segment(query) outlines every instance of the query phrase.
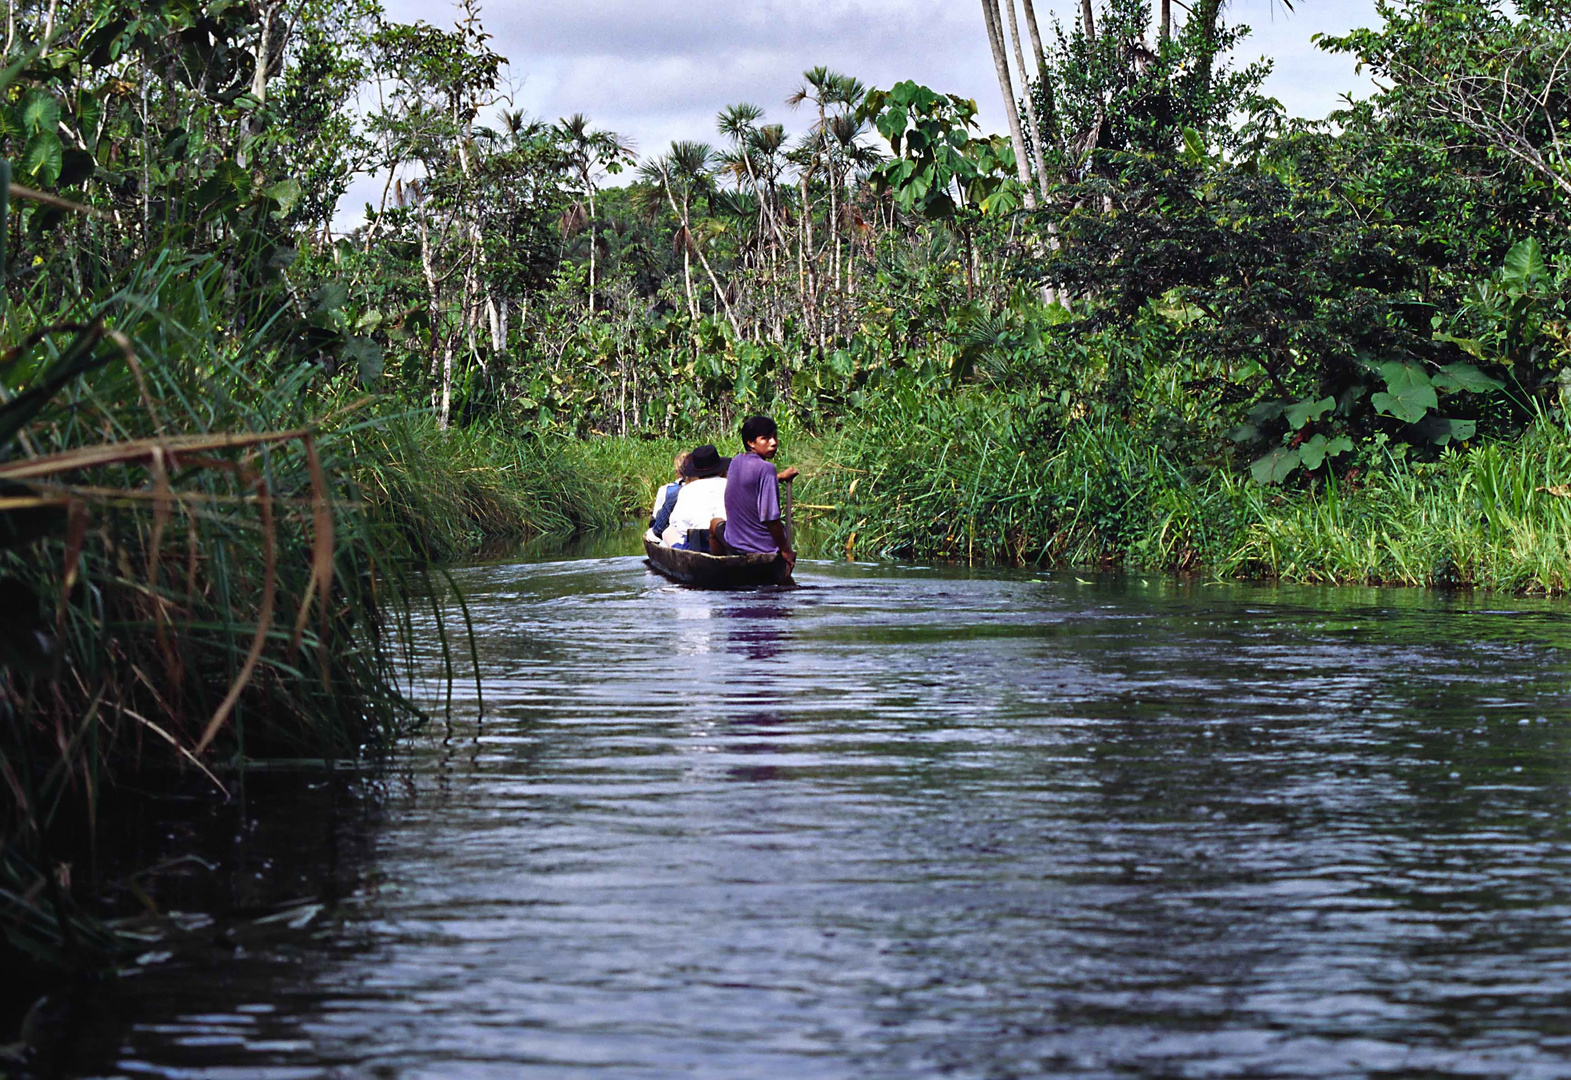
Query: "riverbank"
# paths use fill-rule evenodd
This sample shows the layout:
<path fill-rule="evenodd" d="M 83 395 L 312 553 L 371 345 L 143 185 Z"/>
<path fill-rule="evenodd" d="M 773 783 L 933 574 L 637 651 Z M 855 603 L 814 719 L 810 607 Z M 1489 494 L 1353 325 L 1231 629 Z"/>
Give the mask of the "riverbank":
<path fill-rule="evenodd" d="M 948 424 L 892 426 L 864 419 L 820 435 L 786 428 L 781 461 L 803 469 L 796 492 L 807 555 L 842 559 L 909 559 L 1194 573 L 1229 579 L 1446 588 L 1471 587 L 1521 593 L 1560 594 L 1571 590 L 1571 428 L 1546 417 L 1513 442 L 1477 445 L 1418 462 L 1396 446 L 1338 478 L 1300 490 L 1261 487 L 1234 466 L 1183 463 L 1124 424 L 1080 420 L 1049 437 L 1031 436 L 980 395 L 953 406 Z M 426 543 L 454 558 L 484 543 L 542 533 L 568 534 L 642 519 L 656 487 L 667 480 L 673 455 L 700 439 L 566 439 L 526 451 L 493 433 L 451 433 L 449 443 L 422 442 L 422 452 L 444 463 L 440 483 L 418 485 L 472 510 L 457 514 L 418 512 L 410 520 L 466 523 Z M 428 475 L 424 466 L 403 470 L 405 478 Z M 724 433 L 703 436 L 726 448 Z"/>
<path fill-rule="evenodd" d="M 1542 418 L 1515 441 L 1449 451 L 1432 461 L 1409 461 L 1402 447 L 1386 447 L 1363 467 L 1303 490 L 1260 487 L 1245 472 L 1222 463 L 1183 463 L 1118 422 L 1079 421 L 1042 438 L 1013 425 L 1006 411 L 975 402 L 956 406 L 943 426 L 904 426 L 898 433 L 875 423 L 851 423 L 810 450 L 817 463 L 802 491 L 803 501 L 833 507 L 816 515 L 819 554 L 845 558 L 909 558 L 1194 572 L 1220 577 L 1306 583 L 1468 587 L 1554 595 L 1571 588 L 1571 432 L 1564 423 Z"/>
<path fill-rule="evenodd" d="M 1119 423 L 1075 422 L 1048 439 L 1024 434 L 982 403 L 957 407 L 944 427 L 906 426 L 897 432 L 873 423 L 848 423 L 824 435 L 787 430 L 781 460 L 803 469 L 796 491 L 806 555 L 840 559 L 908 559 L 1193 573 L 1228 579 L 1445 588 L 1470 587 L 1531 594 L 1562 594 L 1571 588 L 1571 429 L 1544 418 L 1512 443 L 1491 443 L 1449 452 L 1432 461 L 1411 461 L 1399 446 L 1384 448 L 1379 459 L 1326 483 L 1299 490 L 1261 487 L 1232 467 L 1181 464 Z M 640 518 L 685 441 L 601 438 L 561 442 L 549 455 L 560 470 L 553 481 L 572 496 L 546 531 L 559 533 Z M 525 471 L 510 465 L 491 474 L 473 473 L 475 486 L 500 485 L 494 505 L 529 504 L 517 521 L 544 521 L 548 507 L 535 492 L 505 487 Z M 472 535 L 512 536 L 505 530 L 486 532 L 478 517 Z"/>

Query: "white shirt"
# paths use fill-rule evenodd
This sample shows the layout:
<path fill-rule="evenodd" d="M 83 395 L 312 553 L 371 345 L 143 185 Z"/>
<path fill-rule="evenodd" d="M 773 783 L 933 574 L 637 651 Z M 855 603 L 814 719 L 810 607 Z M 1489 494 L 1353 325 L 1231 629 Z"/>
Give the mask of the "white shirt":
<path fill-rule="evenodd" d="M 691 481 L 682 488 L 671 516 L 668 526 L 661 536 L 661 543 L 668 547 L 685 542 L 688 529 L 709 529 L 712 518 L 725 518 L 724 494 L 726 481 L 724 477 L 710 477 Z"/>

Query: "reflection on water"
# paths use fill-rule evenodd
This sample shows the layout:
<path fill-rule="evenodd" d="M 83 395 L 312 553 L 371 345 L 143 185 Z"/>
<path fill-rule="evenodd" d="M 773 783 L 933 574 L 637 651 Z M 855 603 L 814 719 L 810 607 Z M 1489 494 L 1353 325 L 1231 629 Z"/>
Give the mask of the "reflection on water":
<path fill-rule="evenodd" d="M 389 784 L 364 883 L 333 919 L 216 964 L 174 960 L 129 980 L 136 1008 L 110 1006 L 75 1070 L 84 1075 L 501 1077 L 1268 1076 L 1571 1076 L 1571 769 L 1567 756 L 1571 610 L 1560 604 L 1391 591 L 1225 587 L 1147 580 L 804 564 L 796 591 L 684 591 L 619 556 L 477 566 L 462 573 L 488 679 L 486 723 L 462 722 L 452 743 L 412 747 Z"/>

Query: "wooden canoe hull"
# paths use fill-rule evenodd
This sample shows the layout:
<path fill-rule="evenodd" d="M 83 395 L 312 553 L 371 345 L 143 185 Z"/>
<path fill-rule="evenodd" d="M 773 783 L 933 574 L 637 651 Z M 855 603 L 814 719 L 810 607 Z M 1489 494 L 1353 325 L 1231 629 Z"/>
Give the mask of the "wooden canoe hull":
<path fill-rule="evenodd" d="M 646 562 L 652 569 L 677 582 L 698 588 L 731 589 L 772 585 L 787 586 L 795 584 L 785 561 L 778 553 L 716 556 L 701 552 L 664 547 L 645 538 Z"/>

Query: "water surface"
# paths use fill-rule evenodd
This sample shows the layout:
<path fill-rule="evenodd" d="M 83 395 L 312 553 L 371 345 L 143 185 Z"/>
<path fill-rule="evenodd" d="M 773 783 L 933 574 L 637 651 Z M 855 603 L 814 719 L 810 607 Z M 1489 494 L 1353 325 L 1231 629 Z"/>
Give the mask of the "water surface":
<path fill-rule="evenodd" d="M 368 868 L 355 892 L 298 931 L 207 959 L 176 957 L 126 981 L 137 988 L 84 1040 L 79 1074 L 242 1077 L 966 1077 L 1571 1076 L 1571 771 L 1567 765 L 1571 609 L 1557 603 L 1399 591 L 1265 588 L 884 566 L 805 565 L 797 592 L 701 593 L 664 583 L 631 557 L 495 564 L 462 571 L 486 679 L 486 718 L 477 723 L 473 688 L 459 688 L 451 734 L 417 741 L 384 785 Z"/>

